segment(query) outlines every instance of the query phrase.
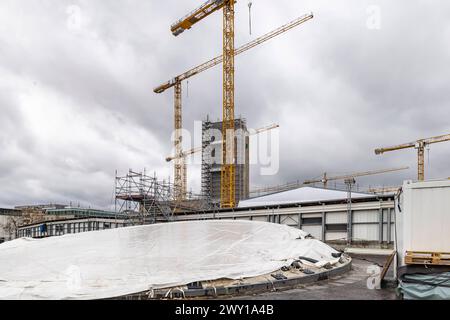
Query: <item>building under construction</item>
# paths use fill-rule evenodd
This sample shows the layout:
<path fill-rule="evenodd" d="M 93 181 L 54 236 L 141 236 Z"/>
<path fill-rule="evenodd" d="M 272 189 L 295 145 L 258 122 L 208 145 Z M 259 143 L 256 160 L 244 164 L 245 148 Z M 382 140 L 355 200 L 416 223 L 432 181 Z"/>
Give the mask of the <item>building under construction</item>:
<path fill-rule="evenodd" d="M 196 196 L 192 194 L 187 194 L 185 199 L 178 199 L 176 196 L 176 188 L 172 183 L 165 181 L 161 181 L 155 176 L 149 176 L 144 170 L 144 173 L 130 170 L 126 176 L 116 176 L 115 189 L 115 211 L 122 214 L 140 224 L 163 222 L 171 221 L 174 215 L 180 212 L 198 212 L 210 208 L 200 196 Z"/>
<path fill-rule="evenodd" d="M 209 203 L 216 204 L 220 204 L 221 194 L 221 184 L 222 152 L 223 145 L 222 134 L 222 122 L 212 122 L 208 119 L 203 122 L 202 135 L 203 150 L 202 153 L 202 195 Z M 235 126 L 234 153 L 234 158 L 236 162 L 235 177 L 235 201 L 237 204 L 240 200 L 249 198 L 249 135 L 245 119 L 235 119 Z"/>

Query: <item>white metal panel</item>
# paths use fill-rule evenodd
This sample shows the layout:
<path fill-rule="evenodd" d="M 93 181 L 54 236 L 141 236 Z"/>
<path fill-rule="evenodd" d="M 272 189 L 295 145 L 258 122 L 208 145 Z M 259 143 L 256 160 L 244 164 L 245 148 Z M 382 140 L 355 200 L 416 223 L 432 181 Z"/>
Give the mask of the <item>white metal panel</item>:
<path fill-rule="evenodd" d="M 326 223 L 329 224 L 344 224 L 348 222 L 347 212 L 335 212 L 331 213 L 327 213 L 326 216 Z"/>
<path fill-rule="evenodd" d="M 266 222 L 268 222 L 268 217 L 266 216 L 253 216 L 253 221 Z"/>
<path fill-rule="evenodd" d="M 387 224 L 383 224 L 383 241 L 387 241 L 388 236 L 387 232 L 388 228 Z"/>
<path fill-rule="evenodd" d="M 315 238 L 321 240 L 322 240 L 322 226 L 302 226 L 302 230 L 310 234 Z"/>
<path fill-rule="evenodd" d="M 327 232 L 326 235 L 326 241 L 347 240 L 347 233 L 345 232 Z"/>
<path fill-rule="evenodd" d="M 391 242 L 394 242 L 395 240 L 395 224 L 391 224 L 391 229 L 390 227 L 391 233 Z"/>
<path fill-rule="evenodd" d="M 251 220 L 250 217 L 237 217 L 236 220 L 248 221 Z"/>
<path fill-rule="evenodd" d="M 293 207 L 295 208 L 283 208 L 275 210 L 276 213 L 283 214 L 299 214 L 300 212 L 299 208 Z"/>
<path fill-rule="evenodd" d="M 357 241 L 359 240 L 370 241 L 378 241 L 379 239 L 379 229 L 378 225 L 354 225 L 353 228 L 353 239 Z"/>
<path fill-rule="evenodd" d="M 302 218 L 318 218 L 322 217 L 322 213 L 304 213 L 303 215 L 302 213 Z"/>
<path fill-rule="evenodd" d="M 404 193 L 403 232 L 403 254 L 408 251 L 450 252 L 450 180 L 444 181 L 433 181 L 416 183 L 406 182 L 403 187 Z"/>
<path fill-rule="evenodd" d="M 353 213 L 353 222 L 358 223 L 365 223 L 369 222 L 370 223 L 375 222 L 379 222 L 379 211 L 377 210 L 366 210 L 362 211 L 357 211 Z"/>
<path fill-rule="evenodd" d="M 388 222 L 388 210 L 383 210 L 383 222 L 386 223 Z"/>

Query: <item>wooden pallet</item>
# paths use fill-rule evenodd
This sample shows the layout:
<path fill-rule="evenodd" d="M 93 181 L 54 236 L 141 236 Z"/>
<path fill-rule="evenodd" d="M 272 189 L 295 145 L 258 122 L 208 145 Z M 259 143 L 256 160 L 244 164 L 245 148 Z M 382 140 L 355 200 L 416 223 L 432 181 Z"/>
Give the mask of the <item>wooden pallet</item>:
<path fill-rule="evenodd" d="M 408 265 L 441 265 L 450 266 L 450 253 L 434 252 L 425 252 L 411 251 L 407 251 L 405 258 L 405 263 Z"/>

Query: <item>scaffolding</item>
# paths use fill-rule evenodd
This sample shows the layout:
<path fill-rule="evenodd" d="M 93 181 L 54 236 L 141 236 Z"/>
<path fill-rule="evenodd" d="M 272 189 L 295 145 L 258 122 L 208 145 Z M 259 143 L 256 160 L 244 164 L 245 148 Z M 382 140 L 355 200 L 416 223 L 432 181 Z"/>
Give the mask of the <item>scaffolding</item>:
<path fill-rule="evenodd" d="M 173 221 L 174 215 L 186 213 L 200 212 L 211 209 L 202 198 L 191 193 L 187 193 L 184 199 L 177 198 L 177 188 L 169 181 L 159 181 L 156 175 L 152 176 L 147 175 L 145 170 L 139 173 L 130 170 L 126 176 L 118 176 L 116 173 L 115 186 L 115 211 L 125 215 L 130 220 L 132 224 L 150 224 Z"/>
<path fill-rule="evenodd" d="M 212 136 L 211 131 L 212 127 L 212 123 L 208 119 L 202 123 L 202 155 L 201 178 L 202 196 L 207 203 L 212 203 L 212 171 L 211 173 L 212 165 L 211 153 L 212 151 L 211 144 L 212 140 Z"/>
<path fill-rule="evenodd" d="M 202 144 L 203 149 L 202 156 L 202 197 L 212 206 L 220 206 L 222 158 L 221 156 L 222 148 L 222 122 L 211 122 L 208 117 L 203 123 L 202 130 Z M 249 198 L 249 139 L 247 127 L 245 119 L 237 118 L 234 125 L 235 129 L 234 153 L 235 167 L 235 202 Z"/>

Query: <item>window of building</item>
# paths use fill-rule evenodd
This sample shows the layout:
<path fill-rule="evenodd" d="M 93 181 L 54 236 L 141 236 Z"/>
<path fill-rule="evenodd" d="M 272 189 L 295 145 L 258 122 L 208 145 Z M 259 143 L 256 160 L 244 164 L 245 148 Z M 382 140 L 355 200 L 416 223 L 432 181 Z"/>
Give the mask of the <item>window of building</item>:
<path fill-rule="evenodd" d="M 308 217 L 306 218 L 302 218 L 302 225 L 322 225 L 322 217 Z"/>
<path fill-rule="evenodd" d="M 326 231 L 329 232 L 347 232 L 347 224 L 327 224 L 326 227 Z"/>
<path fill-rule="evenodd" d="M 64 225 L 56 225 L 55 227 L 55 231 L 57 235 L 64 233 Z"/>

